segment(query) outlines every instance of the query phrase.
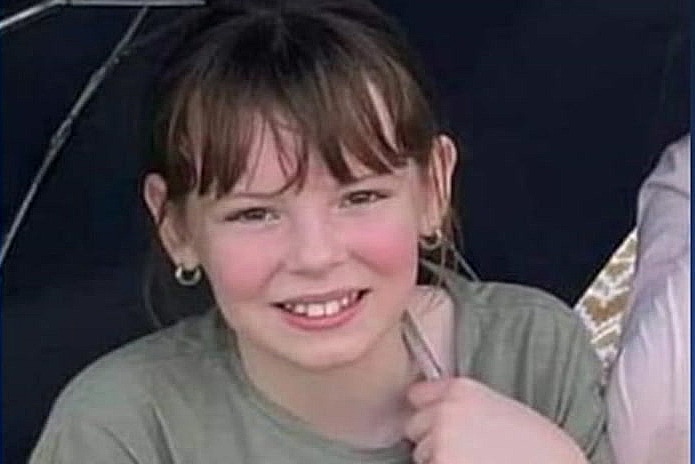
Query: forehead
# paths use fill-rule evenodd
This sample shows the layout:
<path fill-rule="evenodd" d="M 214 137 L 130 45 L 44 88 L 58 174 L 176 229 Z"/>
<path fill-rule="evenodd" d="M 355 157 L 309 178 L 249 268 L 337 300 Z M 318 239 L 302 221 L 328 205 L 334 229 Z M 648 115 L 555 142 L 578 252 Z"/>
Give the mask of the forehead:
<path fill-rule="evenodd" d="M 303 147 L 304 140 L 299 134 L 287 127 L 274 130 L 267 124 L 258 122 L 253 134 L 245 170 L 231 192 L 251 192 L 279 193 L 288 188 L 293 187 L 301 188 L 308 183 L 314 186 L 332 186 L 341 182 L 331 172 L 324 159 L 315 147 Z M 343 159 L 351 177 L 358 178 L 373 174 L 374 171 L 361 162 L 357 157 L 344 150 Z"/>

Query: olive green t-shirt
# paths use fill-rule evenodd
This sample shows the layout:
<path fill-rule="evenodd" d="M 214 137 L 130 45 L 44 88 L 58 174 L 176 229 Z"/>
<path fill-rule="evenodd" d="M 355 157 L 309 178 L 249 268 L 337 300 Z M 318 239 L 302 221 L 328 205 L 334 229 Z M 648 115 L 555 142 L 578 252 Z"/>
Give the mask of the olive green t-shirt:
<path fill-rule="evenodd" d="M 271 402 L 249 383 L 223 320 L 214 310 L 206 315 L 193 317 L 129 344 L 94 363 L 74 379 L 58 397 L 29 463 L 34 464 L 160 464 L 300 463 L 304 464 L 409 463 L 411 448 L 406 441 L 381 449 L 362 449 L 322 437 L 297 418 Z M 594 464 L 612 462 L 605 434 L 605 410 L 600 383 L 601 369 L 581 322 L 561 302 L 543 292 L 521 286 L 496 283 L 472 283 L 452 274 L 446 274 L 445 285 L 454 303 L 456 374 L 477 379 L 494 389 L 527 404 L 562 427 L 577 442 Z M 505 436 L 499 436 L 500 446 L 504 446 Z"/>

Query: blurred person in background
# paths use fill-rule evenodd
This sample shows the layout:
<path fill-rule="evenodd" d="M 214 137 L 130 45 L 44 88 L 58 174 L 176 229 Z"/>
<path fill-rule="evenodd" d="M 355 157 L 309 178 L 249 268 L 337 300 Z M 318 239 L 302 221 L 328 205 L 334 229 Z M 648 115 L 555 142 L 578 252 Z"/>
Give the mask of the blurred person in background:
<path fill-rule="evenodd" d="M 619 464 L 645 464 L 660 463 L 679 464 L 689 462 L 690 360 L 690 201 L 690 134 L 667 147 L 653 171 L 641 187 L 638 202 L 638 245 L 637 268 L 623 333 L 622 350 L 614 366 L 607 396 L 609 412 L 609 435 Z"/>

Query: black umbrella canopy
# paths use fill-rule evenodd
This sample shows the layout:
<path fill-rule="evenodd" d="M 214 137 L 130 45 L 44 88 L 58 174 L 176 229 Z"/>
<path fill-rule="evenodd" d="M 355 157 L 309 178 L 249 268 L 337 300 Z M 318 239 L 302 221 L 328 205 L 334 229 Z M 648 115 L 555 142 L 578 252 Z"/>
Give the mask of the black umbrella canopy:
<path fill-rule="evenodd" d="M 49 13 L 3 35 L 3 227 L 6 232 L 50 146 L 50 141 L 80 96 L 85 97 L 84 88 L 109 57 L 136 19 L 140 19 L 129 46 L 83 107 L 36 194 L 3 264 L 3 437 L 3 462 L 24 462 L 58 389 L 79 369 L 105 351 L 153 328 L 142 302 L 143 261 L 150 242 L 148 220 L 139 197 L 142 168 L 148 149 L 147 137 L 142 134 L 149 112 L 147 104 L 162 52 L 173 40 L 168 27 L 176 24 L 193 10 L 180 8 L 150 9 L 145 16 L 139 7 L 67 8 Z"/>
<path fill-rule="evenodd" d="M 462 161 L 457 176 L 458 210 L 463 217 L 464 252 L 483 277 L 528 283 L 549 289 L 571 304 L 633 224 L 636 189 L 664 144 L 684 133 L 689 125 L 689 37 L 685 2 L 673 0 L 651 1 L 528 2 L 515 0 L 480 2 L 410 2 L 383 0 L 376 2 L 401 21 L 433 78 L 443 119 L 462 145 Z M 46 176 L 3 264 L 3 358 L 4 462 L 23 462 L 60 387 L 83 366 L 105 351 L 152 329 L 142 301 L 143 262 L 150 244 L 149 222 L 140 198 L 140 182 L 148 146 L 141 128 L 149 122 L 147 104 L 162 55 L 176 38 L 175 30 L 153 39 L 151 34 L 176 23 L 199 7 L 150 8 L 133 34 L 133 43 L 148 43 L 123 56 L 86 104 Z M 9 28 L 2 36 L 2 123 L 3 229 L 5 233 L 45 156 L 51 139 L 95 71 L 103 64 L 141 11 L 137 6 L 56 7 L 18 27 Z M 5 1 L 3 16 L 18 12 L 27 4 Z"/>
<path fill-rule="evenodd" d="M 6 95 L 2 102 L 11 116 L 4 119 L 4 174 L 3 217 L 26 212 L 21 208 L 28 192 L 33 203 L 20 228 L 6 219 L 5 230 L 14 240 L 6 258 L 7 245 L 2 249 L 6 259 L 4 287 L 5 297 L 12 298 L 16 293 L 74 277 L 72 269 L 87 269 L 85 260 L 120 259 L 134 237 L 127 229 L 137 208 L 131 200 L 137 189 L 131 182 L 141 172 L 138 165 L 147 149 L 143 132 L 148 115 L 145 104 L 156 70 L 163 40 L 172 39 L 170 28 L 185 19 L 187 13 L 180 11 L 151 12 L 148 8 L 104 7 L 65 11 L 34 23 L 30 31 L 13 31 L 20 38 L 6 41 L 3 52 L 13 66 L 4 66 Z M 26 266 L 32 268 L 31 279 L 19 278 L 26 275 Z M 74 251 L 79 253 L 63 253 L 64 260 L 55 251 Z M 37 267 L 33 256 L 45 264 Z M 86 29 L 95 33 L 87 40 Z M 31 50 L 31 59 L 25 59 L 27 50 Z M 118 244 L 107 243 L 117 237 Z M 35 178 L 37 172 L 47 176 Z M 67 220 L 66 213 L 74 220 Z"/>
<path fill-rule="evenodd" d="M 554 2 L 550 5 L 504 0 L 473 6 L 426 5 L 384 0 L 378 3 L 401 20 L 437 84 L 443 116 L 462 143 L 462 161 L 458 179 L 459 206 L 464 219 L 466 252 L 484 276 L 522 281 L 543 286 L 571 302 L 577 297 L 592 273 L 631 226 L 635 189 L 660 148 L 687 128 L 687 52 L 689 40 L 683 1 L 668 0 L 655 8 L 644 1 L 623 9 L 620 2 Z M 124 208 L 121 199 L 127 190 L 133 196 L 134 163 L 141 161 L 142 151 L 134 145 L 139 134 L 134 116 L 146 94 L 160 47 L 167 42 L 159 40 L 120 61 L 84 109 L 48 177 L 4 266 L 4 297 L 72 277 L 89 261 L 124 256 L 118 250 L 130 246 L 133 208 Z M 58 6 L 3 35 L 3 213 L 5 233 L 44 157 L 50 139 L 87 82 L 128 29 L 139 9 L 130 5 L 140 0 L 73 0 L 92 3 L 103 2 L 121 6 L 80 7 Z M 151 8 L 135 34 L 135 40 L 179 19 L 194 8 Z M 22 10 L 14 1 L 5 4 L 6 13 Z M 118 236 L 118 243 L 105 246 L 104 241 Z M 156 4 L 187 0 L 147 0 Z M 577 253 L 573 244 L 592 252 Z M 72 212 L 72 220 L 64 220 L 65 212 Z M 562 268 L 577 269 L 568 273 L 557 272 Z M 132 184 L 121 183 L 127 175 Z"/>

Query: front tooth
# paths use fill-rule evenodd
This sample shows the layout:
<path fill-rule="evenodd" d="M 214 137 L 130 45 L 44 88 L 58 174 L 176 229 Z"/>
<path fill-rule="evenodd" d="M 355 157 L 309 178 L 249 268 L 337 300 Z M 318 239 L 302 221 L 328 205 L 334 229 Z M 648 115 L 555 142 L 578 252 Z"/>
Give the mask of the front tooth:
<path fill-rule="evenodd" d="M 325 314 L 324 309 L 324 305 L 320 304 L 308 304 L 307 306 L 307 310 L 306 314 L 310 317 L 319 317 L 324 315 Z"/>
<path fill-rule="evenodd" d="M 328 315 L 332 315 L 337 314 L 340 310 L 341 306 L 339 302 L 334 300 L 335 301 L 331 301 L 325 305 L 325 314 Z"/>
<path fill-rule="evenodd" d="M 306 314 L 307 312 L 307 305 L 301 304 L 295 304 L 292 309 L 292 311 L 296 314 Z"/>

